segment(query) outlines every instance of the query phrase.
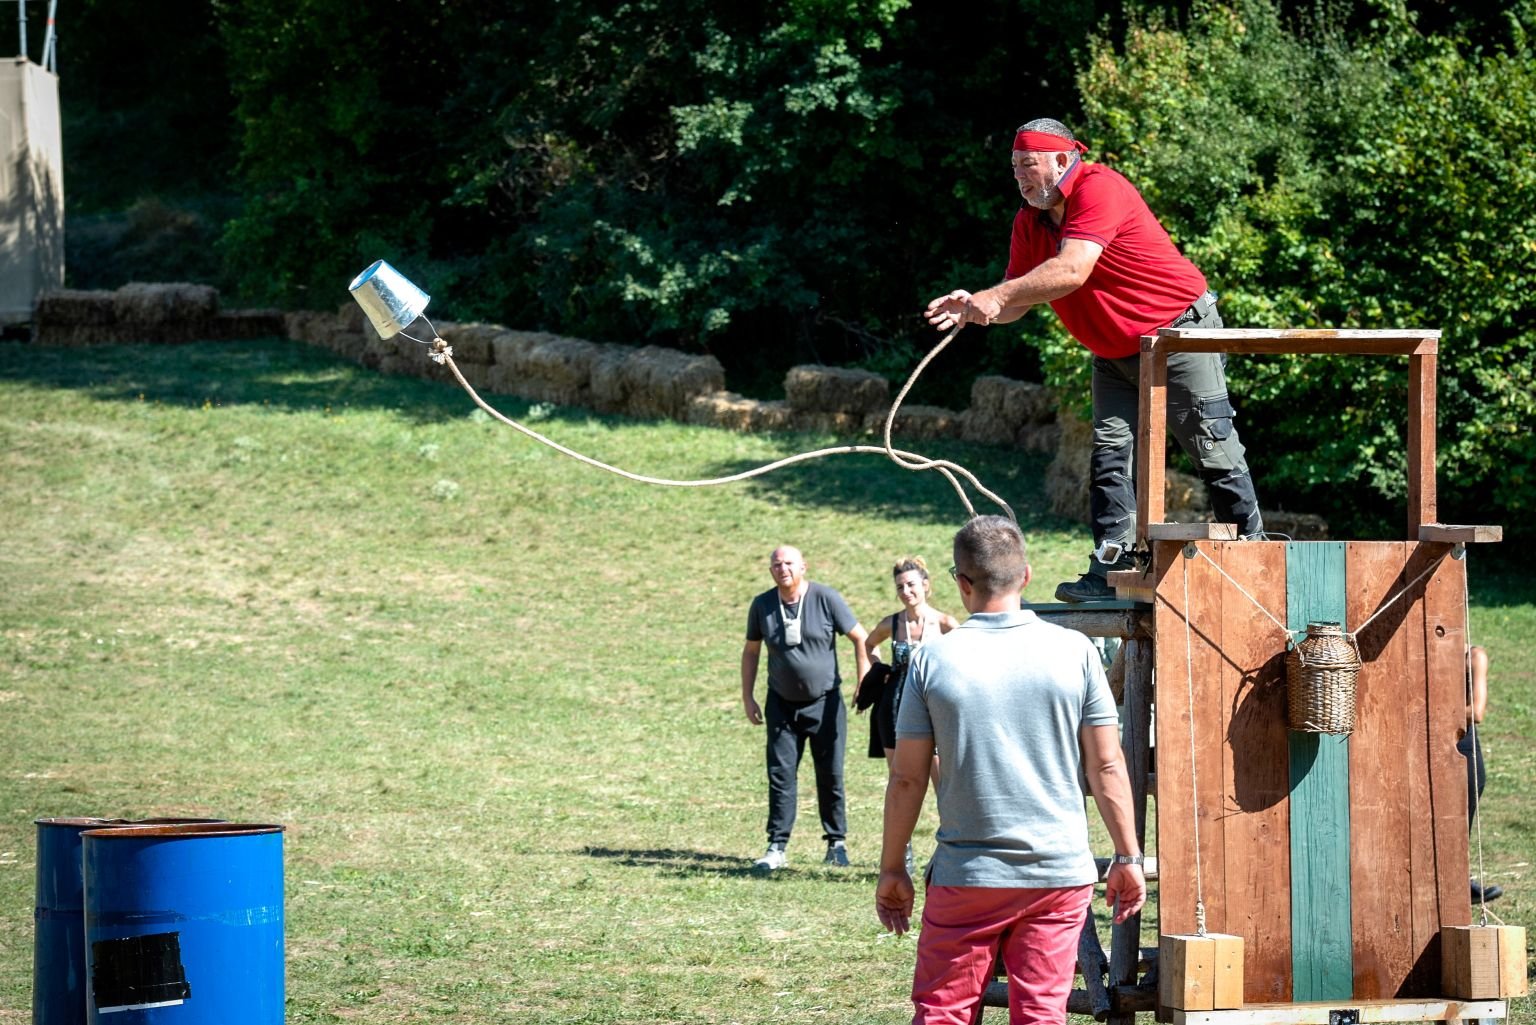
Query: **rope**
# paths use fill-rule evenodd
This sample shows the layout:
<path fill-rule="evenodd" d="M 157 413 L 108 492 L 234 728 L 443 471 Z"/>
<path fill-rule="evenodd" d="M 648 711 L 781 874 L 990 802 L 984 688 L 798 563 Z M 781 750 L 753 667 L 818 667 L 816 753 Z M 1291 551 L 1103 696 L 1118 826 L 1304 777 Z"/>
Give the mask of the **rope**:
<path fill-rule="evenodd" d="M 1385 603 L 1363 623 L 1351 633 L 1351 638 L 1359 634 L 1388 608 L 1411 590 L 1421 581 L 1437 570 L 1446 553 L 1442 553 L 1428 568 Z"/>
<path fill-rule="evenodd" d="M 1443 552 L 1432 564 L 1380 606 L 1373 614 L 1352 631 L 1346 631 L 1345 635 L 1358 652 L 1358 637 L 1366 627 L 1400 599 L 1413 590 L 1416 585 L 1437 570 L 1445 556 Z M 1256 608 L 1273 622 L 1292 639 L 1307 631 L 1290 629 L 1246 590 L 1205 552 L 1192 543 L 1186 549 L 1192 549 L 1206 561 Z"/>
<path fill-rule="evenodd" d="M 1196 894 L 1196 904 L 1195 911 L 1197 935 L 1204 937 L 1207 933 L 1206 912 L 1203 900 L 1203 882 L 1199 832 L 1198 791 L 1196 764 L 1196 742 L 1194 724 L 1194 702 L 1192 656 L 1192 629 L 1189 612 L 1189 558 L 1183 561 L 1183 617 L 1186 653 L 1186 680 L 1188 696 L 1190 755 L 1191 803 L 1193 830 Z"/>
<path fill-rule="evenodd" d="M 1185 547 L 1186 552 L 1192 550 L 1212 565 L 1220 575 L 1224 578 L 1255 607 L 1279 627 L 1290 638 L 1305 631 L 1293 631 L 1271 613 L 1249 593 L 1217 563 L 1195 544 L 1191 543 Z M 1186 561 L 1186 589 L 1187 587 L 1187 559 Z M 1187 592 L 1186 594 L 1186 616 L 1187 614 Z"/>
<path fill-rule="evenodd" d="M 887 416 L 884 428 L 883 446 L 859 445 L 834 446 L 797 454 L 740 473 L 709 479 L 681 480 L 653 477 L 628 471 L 577 452 L 521 424 L 490 406 L 467 381 L 452 358 L 452 348 L 433 331 L 433 340 L 429 343 L 403 332 L 404 337 L 429 346 L 431 359 L 448 367 L 459 384 L 479 408 L 498 421 L 575 460 L 639 483 L 672 487 L 707 487 L 739 482 L 797 463 L 839 454 L 884 454 L 904 470 L 936 470 L 951 484 L 971 517 L 978 515 L 956 475 L 966 480 L 979 493 L 1000 507 L 1013 522 L 1018 522 L 1014 512 L 1004 500 L 986 487 L 967 469 L 949 460 L 933 459 L 891 447 L 891 429 L 899 406 L 923 370 L 957 335 L 964 325 L 958 323 L 916 367 L 905 383 Z"/>

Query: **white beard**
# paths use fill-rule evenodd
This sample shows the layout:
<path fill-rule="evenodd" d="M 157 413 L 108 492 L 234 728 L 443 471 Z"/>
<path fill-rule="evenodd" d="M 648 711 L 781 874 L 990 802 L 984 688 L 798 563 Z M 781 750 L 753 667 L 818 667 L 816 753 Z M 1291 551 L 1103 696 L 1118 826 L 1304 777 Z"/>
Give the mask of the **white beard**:
<path fill-rule="evenodd" d="M 1075 157 L 1068 165 L 1059 172 L 1051 183 L 1043 187 L 1033 198 L 1026 196 L 1026 202 L 1032 207 L 1043 210 L 1051 208 L 1060 198 L 1061 194 L 1059 187 L 1061 181 L 1077 162 Z"/>

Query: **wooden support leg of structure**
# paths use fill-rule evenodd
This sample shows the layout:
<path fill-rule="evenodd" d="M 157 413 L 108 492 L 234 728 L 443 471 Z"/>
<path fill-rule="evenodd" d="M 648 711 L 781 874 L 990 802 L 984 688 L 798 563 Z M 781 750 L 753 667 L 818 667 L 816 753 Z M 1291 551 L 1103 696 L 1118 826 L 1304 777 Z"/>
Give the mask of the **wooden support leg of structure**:
<path fill-rule="evenodd" d="M 1516 926 L 1448 926 L 1441 929 L 1442 953 L 1442 985 L 1446 995 L 1463 999 L 1487 999 L 1526 996 L 1528 987 L 1525 965 L 1525 928 Z"/>
<path fill-rule="evenodd" d="M 1136 833 L 1138 844 L 1145 844 L 1153 675 L 1153 645 L 1144 633 L 1138 632 L 1125 641 L 1125 675 L 1122 732 L 1122 747 L 1131 784 Z M 1140 959 L 1140 931 L 1141 917 L 1139 913 L 1112 927 L 1110 967 L 1110 987 L 1112 992 L 1136 985 L 1138 963 Z M 1112 1025 L 1134 1025 L 1135 1012 L 1121 1006 L 1117 1006 L 1105 1020 Z"/>

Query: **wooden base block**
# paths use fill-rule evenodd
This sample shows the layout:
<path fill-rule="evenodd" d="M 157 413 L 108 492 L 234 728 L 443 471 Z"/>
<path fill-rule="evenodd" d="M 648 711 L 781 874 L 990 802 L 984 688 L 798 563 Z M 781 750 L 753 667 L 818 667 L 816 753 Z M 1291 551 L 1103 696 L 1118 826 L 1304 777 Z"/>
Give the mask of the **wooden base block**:
<path fill-rule="evenodd" d="M 1107 573 L 1107 582 L 1115 591 L 1118 599 L 1141 603 L 1150 603 L 1155 599 L 1156 582 L 1149 573 L 1138 569 L 1114 570 Z"/>
<path fill-rule="evenodd" d="M 1528 991 L 1525 961 L 1525 928 L 1516 926 L 1448 926 L 1441 929 L 1442 953 L 1442 982 L 1446 995 L 1463 999 L 1491 999 L 1524 996 Z"/>
<path fill-rule="evenodd" d="M 1224 934 L 1165 935 L 1160 938 L 1159 957 L 1159 1004 L 1166 1008 L 1185 1010 L 1237 1009 L 1243 1007 L 1243 976 L 1244 942 L 1241 936 Z"/>

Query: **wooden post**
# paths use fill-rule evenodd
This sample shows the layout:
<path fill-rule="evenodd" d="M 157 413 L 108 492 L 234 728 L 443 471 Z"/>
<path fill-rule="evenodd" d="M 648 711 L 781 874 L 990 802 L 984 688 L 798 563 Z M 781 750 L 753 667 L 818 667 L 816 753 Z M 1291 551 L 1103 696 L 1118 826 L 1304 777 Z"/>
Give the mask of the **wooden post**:
<path fill-rule="evenodd" d="M 1437 518 L 1436 439 L 1437 392 L 1436 387 L 1437 355 L 1432 352 L 1410 355 L 1410 364 L 1407 427 L 1408 525 L 1407 540 L 1418 540 L 1422 526 L 1435 523 Z"/>
<path fill-rule="evenodd" d="M 1141 620 L 1141 629 L 1125 640 L 1125 681 L 1122 744 L 1132 791 L 1135 828 L 1138 844 L 1145 844 L 1152 696 L 1154 659 L 1152 643 L 1145 630 L 1146 620 Z M 1136 985 L 1140 953 L 1140 934 L 1141 916 L 1139 912 L 1120 924 L 1111 927 L 1110 990 Z M 1136 1012 L 1118 1008 L 1104 1020 L 1112 1025 L 1134 1025 Z"/>
<path fill-rule="evenodd" d="M 1138 406 L 1135 483 L 1137 503 L 1137 543 L 1147 544 L 1147 524 L 1162 522 L 1164 518 L 1167 378 L 1167 353 L 1159 344 L 1158 336 L 1142 336 L 1139 368 L 1141 401 Z"/>

